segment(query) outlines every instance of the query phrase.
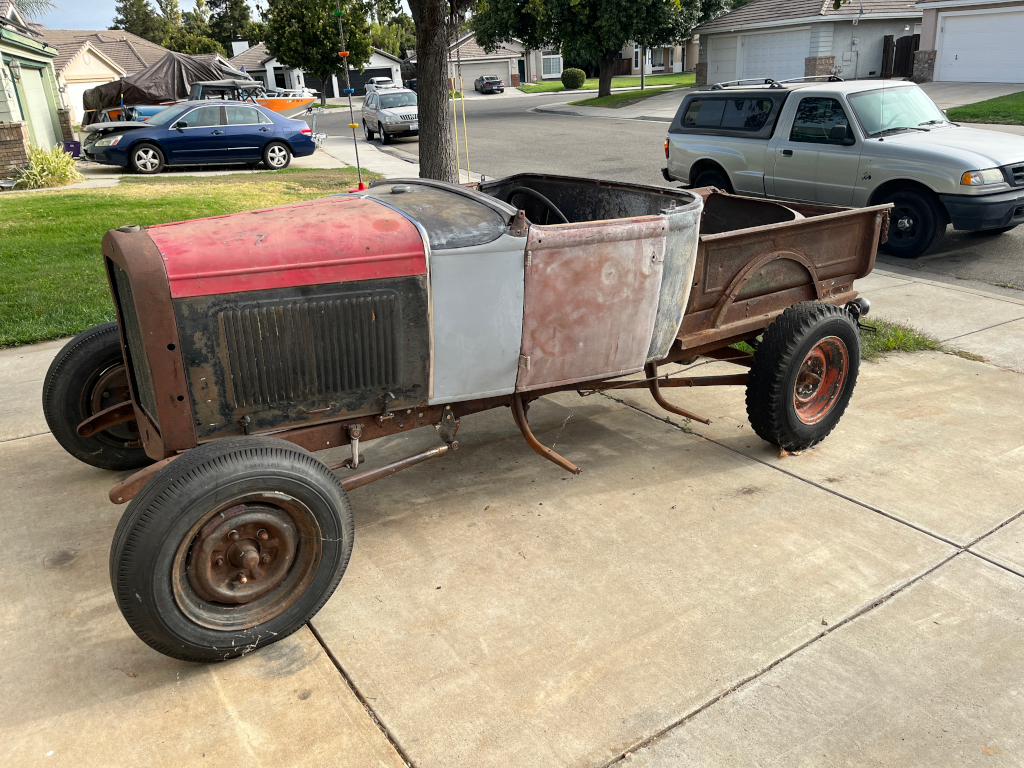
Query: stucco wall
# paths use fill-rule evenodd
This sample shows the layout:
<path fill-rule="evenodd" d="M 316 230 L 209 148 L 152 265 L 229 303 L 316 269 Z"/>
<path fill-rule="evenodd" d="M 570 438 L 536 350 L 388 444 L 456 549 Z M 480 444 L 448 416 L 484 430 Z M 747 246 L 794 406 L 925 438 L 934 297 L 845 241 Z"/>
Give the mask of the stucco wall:
<path fill-rule="evenodd" d="M 846 79 L 854 79 L 879 77 L 882 63 L 883 38 L 887 35 L 893 35 L 895 39 L 912 34 L 919 19 L 912 18 L 888 20 L 865 20 L 855 26 L 850 22 L 835 22 L 834 27 L 832 50 L 831 55 L 835 56 L 836 64 L 842 67 L 841 78 Z"/>

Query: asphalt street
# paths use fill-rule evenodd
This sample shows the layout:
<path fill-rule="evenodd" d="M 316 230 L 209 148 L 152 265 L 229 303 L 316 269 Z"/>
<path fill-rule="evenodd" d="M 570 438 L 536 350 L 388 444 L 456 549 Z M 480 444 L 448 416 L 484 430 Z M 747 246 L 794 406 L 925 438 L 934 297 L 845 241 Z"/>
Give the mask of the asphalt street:
<path fill-rule="evenodd" d="M 567 101 L 563 93 L 514 98 L 469 98 L 465 105 L 470 170 L 492 177 L 532 171 L 610 179 L 665 186 L 660 170 L 664 163 L 663 145 L 667 124 L 653 120 L 580 117 L 535 111 L 547 105 Z M 912 270 L 922 276 L 945 282 L 968 279 L 984 282 L 1018 296 L 1024 287 L 1024 226 L 1000 236 L 948 231 L 945 236 L 930 252 L 915 260 L 898 259 L 879 253 L 879 262 Z M 348 109 L 332 109 L 318 119 L 318 130 L 337 136 L 348 132 Z M 394 140 L 387 151 L 414 161 L 418 155 L 418 140 L 414 137 Z M 459 109 L 460 166 L 466 167 L 460 104 Z"/>

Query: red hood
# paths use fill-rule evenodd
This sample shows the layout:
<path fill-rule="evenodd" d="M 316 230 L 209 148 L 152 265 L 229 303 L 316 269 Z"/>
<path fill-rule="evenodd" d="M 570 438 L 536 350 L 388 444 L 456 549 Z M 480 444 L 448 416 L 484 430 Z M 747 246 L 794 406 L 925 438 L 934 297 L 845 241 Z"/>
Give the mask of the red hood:
<path fill-rule="evenodd" d="M 168 277 L 172 298 L 208 295 L 326 283 L 344 282 L 423 274 L 426 270 L 424 246 L 418 228 L 404 215 L 371 198 L 341 196 L 242 213 L 147 227 L 147 231 L 161 254 Z"/>

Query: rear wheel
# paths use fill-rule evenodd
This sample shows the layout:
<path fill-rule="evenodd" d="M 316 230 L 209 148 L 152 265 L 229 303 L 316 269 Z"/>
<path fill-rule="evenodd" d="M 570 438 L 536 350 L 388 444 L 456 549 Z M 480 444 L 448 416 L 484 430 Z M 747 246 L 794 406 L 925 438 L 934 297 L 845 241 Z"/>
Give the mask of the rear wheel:
<path fill-rule="evenodd" d="M 132 170 L 136 173 L 147 175 L 157 174 L 161 171 L 165 163 L 163 153 L 156 145 L 143 143 L 132 148 L 129 153 L 129 162 Z"/>
<path fill-rule="evenodd" d="M 271 142 L 265 148 L 263 152 L 263 162 L 266 167 L 271 170 L 280 170 L 286 168 L 290 163 L 291 157 L 291 153 L 288 147 L 284 144 L 280 142 Z"/>
<path fill-rule="evenodd" d="M 130 399 L 129 386 L 116 322 L 110 322 L 87 330 L 70 341 L 53 360 L 46 374 L 43 389 L 43 411 L 49 429 L 63 449 L 79 460 L 98 468 L 117 471 L 135 469 L 153 463 L 142 447 L 137 424 L 134 420 L 117 425 L 89 437 L 80 437 L 77 432 L 78 425 L 96 413 Z"/>
<path fill-rule="evenodd" d="M 892 203 L 894 207 L 890 212 L 890 224 L 887 242 L 881 246 L 884 251 L 899 258 L 916 258 L 928 250 L 944 231 L 946 222 L 944 212 L 932 193 L 913 189 L 906 189 L 897 191 L 886 196 L 880 203 Z"/>
<path fill-rule="evenodd" d="M 241 437 L 218 440 L 189 451 L 156 474 L 129 505 L 118 526 L 110 552 L 110 577 L 116 600 L 125 620 L 142 640 L 161 653 L 184 661 L 214 662 L 242 655 L 288 636 L 314 616 L 336 589 L 351 556 L 354 530 L 350 501 L 337 478 L 323 463 L 296 445 L 269 437 Z"/>
<path fill-rule="evenodd" d="M 722 172 L 712 169 L 700 172 L 692 185 L 694 188 L 705 187 L 715 187 L 723 191 L 730 193 L 732 192 L 732 187 L 727 177 Z"/>
<path fill-rule="evenodd" d="M 842 308 L 818 302 L 803 302 L 787 309 L 767 328 L 755 353 L 747 385 L 746 401 L 748 418 L 756 434 L 768 442 L 788 450 L 802 450 L 819 442 L 829 434 L 843 415 L 853 393 L 859 369 L 860 341 L 857 327 L 851 315 Z"/>

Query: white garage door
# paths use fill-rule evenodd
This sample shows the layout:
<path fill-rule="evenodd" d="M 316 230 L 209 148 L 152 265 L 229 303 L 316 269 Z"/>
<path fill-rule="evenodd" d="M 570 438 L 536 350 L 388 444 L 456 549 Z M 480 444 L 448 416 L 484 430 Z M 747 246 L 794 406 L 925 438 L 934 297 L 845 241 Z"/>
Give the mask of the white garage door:
<path fill-rule="evenodd" d="M 761 78 L 771 78 L 777 80 L 804 77 L 805 59 L 809 54 L 810 42 L 810 29 L 793 31 L 742 36 L 742 70 L 740 77 L 744 79 Z"/>
<path fill-rule="evenodd" d="M 485 63 L 471 63 L 463 62 L 461 68 L 463 86 L 466 91 L 472 91 L 477 78 L 486 75 L 495 75 L 505 82 L 506 87 L 510 87 L 510 83 L 507 60 Z M 458 78 L 458 67 L 454 63 L 451 68 L 454 77 Z"/>
<path fill-rule="evenodd" d="M 738 37 L 733 36 L 715 36 L 709 39 L 707 83 L 711 84 L 731 81 L 737 79 L 736 68 L 737 58 L 736 49 Z"/>
<path fill-rule="evenodd" d="M 35 144 L 40 147 L 50 149 L 56 142 L 56 138 L 51 117 L 42 82 L 42 70 L 36 69 L 23 68 L 22 82 L 28 103 L 27 107 Z"/>
<path fill-rule="evenodd" d="M 934 79 L 940 81 L 1024 83 L 1024 9 L 1004 12 L 982 13 L 960 16 L 940 16 L 936 73 Z"/>
<path fill-rule="evenodd" d="M 73 123 L 81 123 L 84 113 L 84 106 L 83 104 L 84 92 L 91 89 L 105 84 L 106 81 L 67 83 L 64 97 L 66 102 L 73 110 Z"/>

